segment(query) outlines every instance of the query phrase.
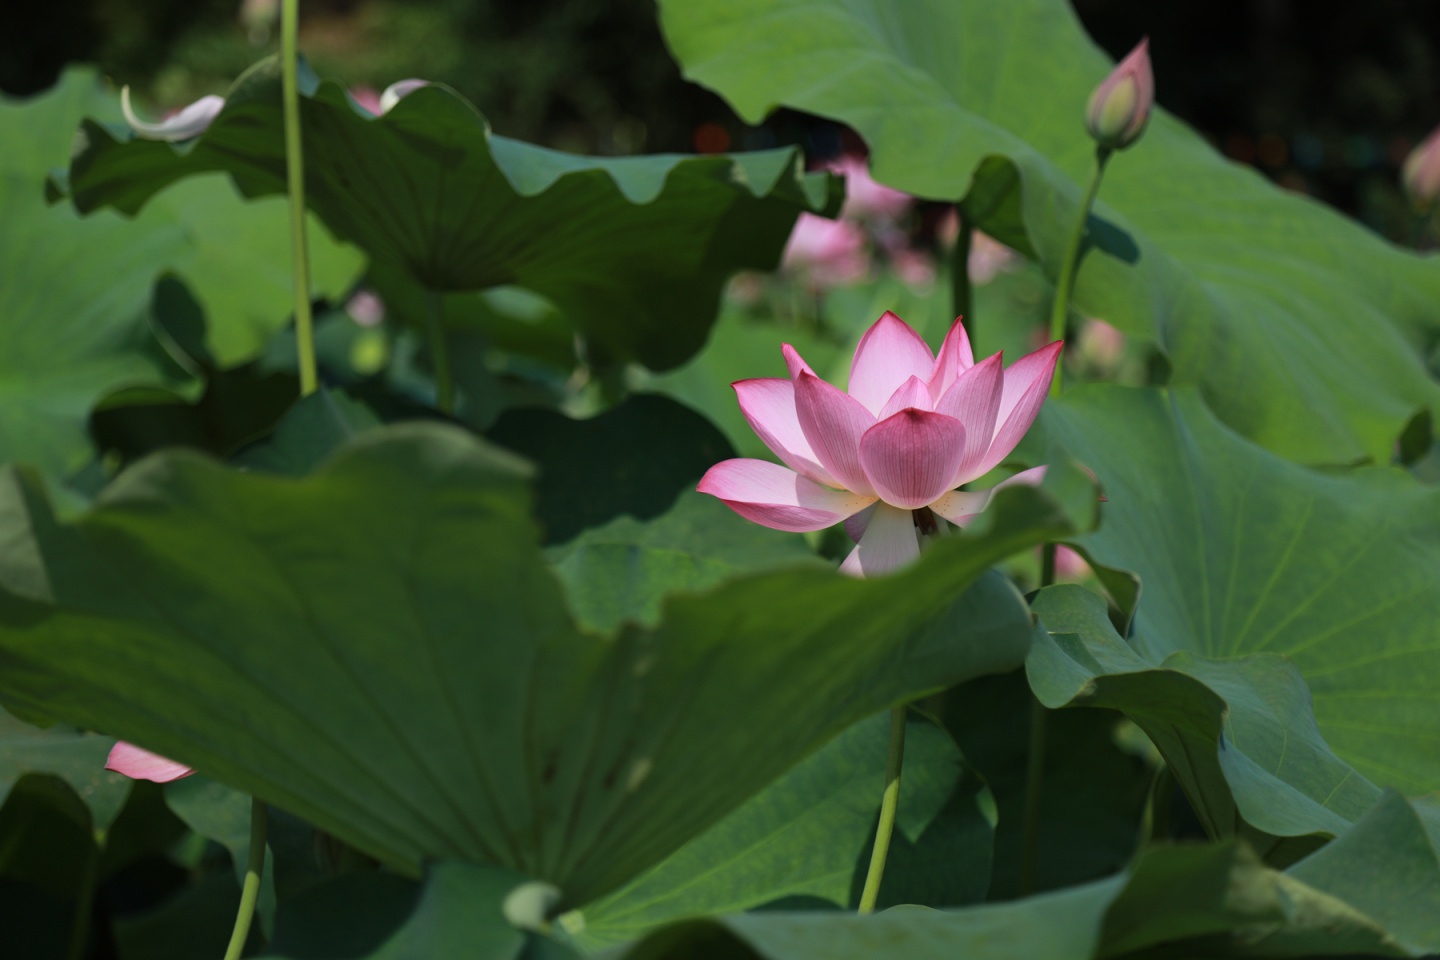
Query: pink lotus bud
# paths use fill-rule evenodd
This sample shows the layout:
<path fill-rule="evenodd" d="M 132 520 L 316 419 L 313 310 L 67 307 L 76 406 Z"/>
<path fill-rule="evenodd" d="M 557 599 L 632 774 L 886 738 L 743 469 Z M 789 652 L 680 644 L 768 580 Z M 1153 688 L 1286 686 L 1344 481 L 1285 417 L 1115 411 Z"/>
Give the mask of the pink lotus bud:
<path fill-rule="evenodd" d="M 1086 112 L 1086 125 L 1090 134 L 1101 146 L 1111 149 L 1124 149 L 1136 141 L 1146 128 L 1154 100 L 1154 81 L 1148 54 L 1148 38 L 1142 40 L 1092 93 Z"/>
<path fill-rule="evenodd" d="M 1404 188 L 1412 203 L 1418 208 L 1428 209 L 1440 198 L 1440 128 L 1438 128 L 1409 154 L 1402 168 L 1402 180 Z"/>

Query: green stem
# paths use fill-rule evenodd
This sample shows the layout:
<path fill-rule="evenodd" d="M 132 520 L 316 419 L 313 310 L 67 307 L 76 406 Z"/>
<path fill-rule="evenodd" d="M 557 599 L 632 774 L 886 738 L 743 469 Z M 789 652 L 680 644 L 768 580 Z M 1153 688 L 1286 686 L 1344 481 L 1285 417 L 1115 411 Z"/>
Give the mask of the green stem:
<path fill-rule="evenodd" d="M 1064 340 L 1069 309 L 1090 212 L 1101 182 L 1106 164 L 1112 151 L 1104 146 L 1097 148 L 1092 176 L 1082 203 L 1079 208 L 1063 258 L 1051 312 L 1050 341 Z M 1062 388 L 1063 364 L 1057 362 L 1050 392 L 1051 397 L 1058 396 Z"/>
<path fill-rule="evenodd" d="M 1035 890 L 1038 859 L 1038 837 L 1041 818 L 1046 742 L 1047 710 L 1032 693 L 1029 743 L 1028 747 L 1024 806 L 1022 816 L 1022 837 L 1020 857 L 1020 889 L 1022 896 Z M 1042 548 L 1041 588 L 1052 585 L 1055 580 L 1057 544 L 1047 542 Z"/>
<path fill-rule="evenodd" d="M 952 295 L 952 312 L 955 317 L 964 317 L 966 329 L 973 343 L 975 334 L 972 299 L 972 289 L 968 270 L 968 266 L 973 240 L 973 231 L 969 224 L 962 205 L 957 203 L 955 207 L 958 223 L 958 230 L 955 247 L 952 253 L 951 275 Z"/>
<path fill-rule="evenodd" d="M 443 321 L 441 293 L 429 289 L 426 294 L 426 321 L 433 372 L 435 378 L 437 408 L 448 416 L 455 413 L 455 394 Z"/>
<path fill-rule="evenodd" d="M 1153 841 L 1169 840 L 1171 829 L 1171 817 L 1172 799 L 1176 781 L 1170 767 L 1162 761 L 1161 766 L 1157 771 L 1151 789 L 1149 818 L 1150 822 L 1149 839 Z"/>
<path fill-rule="evenodd" d="M 878 899 L 897 812 L 904 747 L 907 706 L 892 708 L 890 720 L 890 737 L 887 755 L 885 786 L 872 854 L 858 909 L 861 915 L 873 913 Z"/>
<path fill-rule="evenodd" d="M 318 379 L 310 295 L 310 279 L 306 233 L 306 212 L 304 186 L 304 166 L 300 124 L 298 85 L 298 0 L 283 0 L 282 11 L 281 47 L 285 142 L 297 346 L 302 397 L 317 390 Z"/>
<path fill-rule="evenodd" d="M 1046 746 L 1046 724 L 1048 710 L 1032 695 L 1029 744 L 1027 760 L 1025 798 L 1020 866 L 1020 892 L 1023 897 L 1035 891 L 1038 857 L 1038 837 L 1040 822 Z"/>
<path fill-rule="evenodd" d="M 231 938 L 223 960 L 238 960 L 242 955 L 249 933 L 259 893 L 265 858 L 267 822 L 267 809 L 265 804 L 257 798 L 252 798 L 251 831 L 246 872 L 242 889 L 241 899 Z"/>

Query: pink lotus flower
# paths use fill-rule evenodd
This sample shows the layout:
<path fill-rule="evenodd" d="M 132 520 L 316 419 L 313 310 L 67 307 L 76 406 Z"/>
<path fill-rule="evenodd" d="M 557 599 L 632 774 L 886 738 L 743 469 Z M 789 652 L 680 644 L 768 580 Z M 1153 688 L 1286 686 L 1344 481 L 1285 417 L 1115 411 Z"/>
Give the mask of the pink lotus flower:
<path fill-rule="evenodd" d="M 963 491 L 956 488 L 986 474 L 1010 453 L 1033 422 L 1047 394 L 1062 342 L 1052 343 L 1003 369 L 1000 353 L 975 364 L 966 331 L 957 319 L 937 356 L 912 328 L 888 311 L 863 336 L 853 357 L 848 393 L 822 381 L 787 343 L 782 348 L 792 379 L 751 379 L 733 383 L 743 413 L 755 432 L 786 466 L 755 459 L 731 459 L 711 467 L 697 489 L 717 497 L 746 519 L 777 529 L 798 532 L 818 530 L 842 521 L 857 544 L 840 568 L 851 575 L 872 576 L 895 570 L 919 557 L 921 535 L 939 531 L 938 517 L 962 527 L 985 508 L 996 489 L 1015 483 L 1038 484 L 1046 468 L 1028 470 L 989 490 Z"/>
<path fill-rule="evenodd" d="M 1112 149 L 1124 149 L 1139 139 L 1147 124 L 1154 102 L 1154 81 L 1148 53 L 1148 38 L 1141 41 L 1114 69 L 1092 94 L 1086 112 L 1086 125 L 1090 134 L 1101 146 Z"/>
<path fill-rule="evenodd" d="M 846 196 L 841 215 L 845 219 L 875 219 L 885 221 L 894 220 L 908 210 L 914 201 L 913 196 L 879 183 L 870 175 L 868 163 L 862 158 L 847 154 L 826 164 L 825 168 L 846 178 Z"/>
<path fill-rule="evenodd" d="M 195 773 L 193 769 L 123 741 L 118 741 L 109 754 L 105 768 L 122 774 L 133 779 L 164 783 L 183 778 Z"/>

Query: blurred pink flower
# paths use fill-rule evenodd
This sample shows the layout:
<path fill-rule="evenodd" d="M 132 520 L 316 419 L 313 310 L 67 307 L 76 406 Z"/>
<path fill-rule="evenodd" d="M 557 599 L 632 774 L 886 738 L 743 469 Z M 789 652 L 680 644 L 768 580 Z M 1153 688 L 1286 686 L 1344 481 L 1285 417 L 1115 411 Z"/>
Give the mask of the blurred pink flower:
<path fill-rule="evenodd" d="M 384 320 L 385 314 L 384 303 L 373 290 L 363 289 L 356 292 L 347 302 L 345 308 L 346 312 L 357 325 L 364 327 L 376 327 Z"/>
<path fill-rule="evenodd" d="M 868 275 L 871 260 L 865 233 L 859 225 L 845 220 L 833 220 L 807 213 L 800 213 L 781 259 L 784 269 L 807 273 L 816 285 L 824 287 L 849 284 Z"/>
<path fill-rule="evenodd" d="M 862 337 L 852 361 L 848 393 L 820 380 L 788 343 L 782 349 L 792 379 L 754 379 L 734 382 L 741 410 L 757 435 L 787 466 L 754 459 L 730 459 L 711 467 L 697 488 L 715 496 L 747 519 L 779 530 L 815 531 L 842 521 L 857 544 L 840 569 L 855 576 L 872 576 L 898 569 L 919 557 L 921 536 L 939 531 L 941 518 L 962 527 L 986 507 L 994 491 L 1011 484 L 1039 484 L 1045 467 L 1030 469 L 986 491 L 962 491 L 957 488 L 988 473 L 1010 453 L 1033 422 L 1047 394 L 1062 343 L 1057 341 L 1003 369 L 1001 354 L 975 364 L 965 328 L 957 319 L 936 357 L 922 338 L 896 315 L 887 311 Z"/>
<path fill-rule="evenodd" d="M 846 198 L 841 214 L 843 218 L 893 220 L 907 211 L 913 203 L 914 198 L 903 192 L 879 183 L 870 175 L 867 160 L 848 154 L 826 164 L 827 169 L 846 178 Z"/>
<path fill-rule="evenodd" d="M 1437 128 L 1407 156 L 1402 168 L 1402 181 L 1404 188 L 1412 203 L 1418 208 L 1427 209 L 1440 199 L 1440 128 Z"/>
<path fill-rule="evenodd" d="M 1079 581 L 1087 578 L 1091 572 L 1088 563 L 1075 551 L 1071 548 L 1063 545 L 1056 545 L 1055 572 L 1057 581 Z"/>
<path fill-rule="evenodd" d="M 1096 318 L 1086 320 L 1080 332 L 1078 348 L 1081 355 L 1086 359 L 1100 366 L 1109 367 L 1117 363 L 1122 357 L 1126 341 L 1124 334 L 1119 330 L 1105 321 Z"/>
<path fill-rule="evenodd" d="M 1088 132 L 1101 146 L 1112 149 L 1124 149 L 1139 139 L 1147 125 L 1154 102 L 1154 81 L 1148 53 L 1148 38 L 1145 38 L 1123 59 L 1092 93 L 1087 108 L 1085 120 Z"/>
<path fill-rule="evenodd" d="M 183 778 L 194 773 L 193 769 L 123 741 L 118 741 L 109 754 L 105 768 L 122 774 L 133 779 L 164 783 Z"/>

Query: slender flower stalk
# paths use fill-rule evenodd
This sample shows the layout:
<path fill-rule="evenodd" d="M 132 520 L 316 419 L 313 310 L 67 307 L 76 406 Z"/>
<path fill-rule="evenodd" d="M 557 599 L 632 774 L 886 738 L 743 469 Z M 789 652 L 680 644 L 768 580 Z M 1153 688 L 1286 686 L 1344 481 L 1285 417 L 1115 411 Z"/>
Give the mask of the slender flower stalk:
<path fill-rule="evenodd" d="M 282 0 L 281 31 L 282 86 L 287 177 L 288 186 L 295 317 L 301 396 L 309 395 L 318 388 L 318 376 L 311 305 L 304 179 L 303 145 L 301 137 L 298 84 L 298 0 Z"/>
<path fill-rule="evenodd" d="M 268 818 L 266 804 L 257 798 L 252 798 L 251 832 L 248 853 L 247 868 L 242 888 L 242 896 L 231 938 L 223 960 L 240 960 L 248 937 L 258 899 L 263 872 L 267 839 Z"/>
<path fill-rule="evenodd" d="M 1092 174 L 1065 248 L 1051 313 L 1050 332 L 1052 339 L 1064 339 L 1078 265 L 1081 255 L 1089 216 L 1101 182 L 1106 164 L 1113 150 L 1104 146 L 1098 146 L 1096 152 Z M 1054 397 L 1060 394 L 1063 384 L 1063 364 L 1057 362 L 1050 388 L 1050 395 Z"/>
<path fill-rule="evenodd" d="M 958 226 L 954 248 L 951 257 L 952 311 L 956 317 L 965 317 L 971 337 L 975 331 L 975 321 L 972 302 L 972 283 L 969 270 L 969 262 L 973 244 L 973 230 L 962 204 L 957 203 L 954 207 Z"/>
<path fill-rule="evenodd" d="M 908 707 L 902 706 L 891 709 L 890 722 L 890 737 L 887 752 L 886 777 L 875 841 L 857 912 L 862 915 L 872 913 L 877 903 L 898 809 Z"/>
<path fill-rule="evenodd" d="M 439 411 L 452 416 L 455 410 L 455 395 L 446 336 L 443 325 L 442 298 L 438 291 L 426 290 L 426 323 L 431 359 L 436 386 L 436 404 Z"/>

